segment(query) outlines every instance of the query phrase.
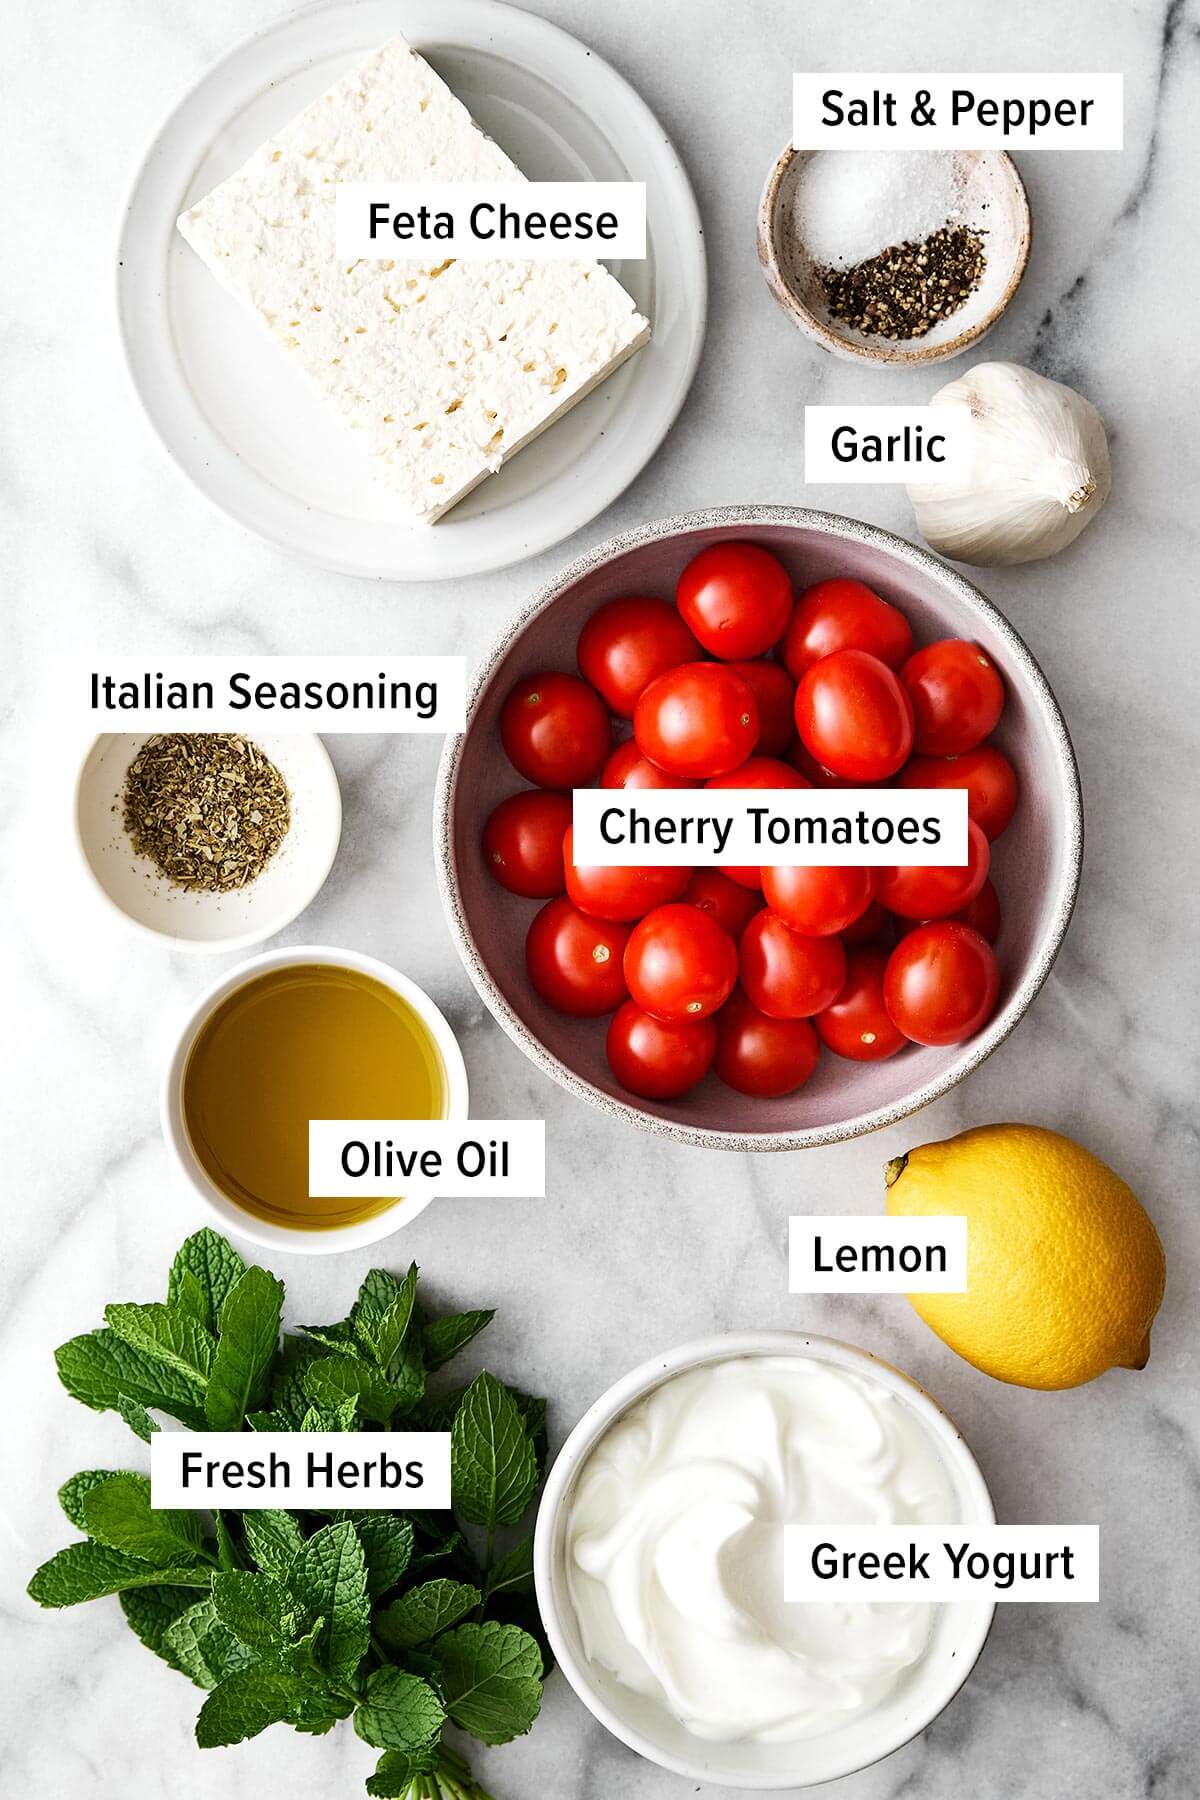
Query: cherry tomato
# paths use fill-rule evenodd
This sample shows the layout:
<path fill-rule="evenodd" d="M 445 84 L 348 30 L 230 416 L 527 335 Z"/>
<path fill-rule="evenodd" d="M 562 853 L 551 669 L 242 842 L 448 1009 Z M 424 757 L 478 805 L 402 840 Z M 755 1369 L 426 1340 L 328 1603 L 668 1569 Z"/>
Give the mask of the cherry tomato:
<path fill-rule="evenodd" d="M 787 629 L 793 606 L 792 583 L 782 564 L 768 551 L 753 543 L 725 542 L 712 545 L 689 562 L 678 581 L 675 600 L 682 618 L 705 649 L 726 662 L 757 657 L 777 643 Z"/>
<path fill-rule="evenodd" d="M 575 865 L 573 855 L 573 829 L 569 828 L 563 840 L 562 853 L 567 895 L 580 910 L 592 917 L 620 921 L 634 921 L 659 906 L 679 898 L 687 887 L 691 872 L 690 867 L 674 867 Z"/>
<path fill-rule="evenodd" d="M 764 867 L 762 871 L 763 894 L 768 907 L 795 930 L 807 936 L 830 936 L 840 933 L 862 916 L 872 901 L 875 885 L 875 871 L 868 868 L 815 866 Z"/>
<path fill-rule="evenodd" d="M 778 663 L 760 660 L 735 662 L 729 665 L 748 682 L 754 692 L 758 707 L 760 730 L 757 750 L 760 755 L 778 757 L 785 755 L 795 738 L 794 711 L 795 685 L 785 669 Z"/>
<path fill-rule="evenodd" d="M 888 930 L 890 916 L 877 901 L 873 901 L 864 913 L 843 930 L 841 935 L 844 943 L 847 947 L 855 947 L 882 937 Z"/>
<path fill-rule="evenodd" d="M 773 1098 L 794 1092 L 809 1079 L 818 1061 L 819 1047 L 812 1026 L 806 1019 L 772 1019 L 755 1007 L 740 989 L 736 989 L 717 1017 L 717 1048 L 713 1067 L 720 1080 L 737 1091 L 751 1096 Z"/>
<path fill-rule="evenodd" d="M 705 1018 L 724 1004 L 737 979 L 738 953 L 732 938 L 710 914 L 682 903 L 661 906 L 640 920 L 631 932 L 625 952 L 624 973 L 631 997 L 643 1009 L 669 1021 Z"/>
<path fill-rule="evenodd" d="M 751 918 L 762 909 L 762 896 L 731 880 L 721 869 L 709 867 L 695 868 L 682 898 L 683 902 L 710 914 L 737 943 Z"/>
<path fill-rule="evenodd" d="M 598 691 L 614 714 L 631 719 L 638 696 L 653 679 L 675 665 L 699 659 L 700 647 L 677 612 L 667 601 L 639 597 L 614 600 L 603 606 L 589 618 L 578 639 L 577 660 L 581 674 Z"/>
<path fill-rule="evenodd" d="M 628 995 L 623 970 L 623 958 L 630 927 L 585 916 L 566 898 L 551 899 L 533 918 L 526 940 L 526 964 L 532 987 L 545 1002 L 558 1011 L 580 1017 L 594 1017 L 615 1010 Z"/>
<path fill-rule="evenodd" d="M 983 744 L 962 753 L 946 757 L 913 756 L 899 776 L 897 785 L 904 788 L 966 789 L 968 797 L 968 813 L 980 826 L 989 840 L 996 840 L 1011 822 L 1018 801 L 1018 780 L 1012 764 L 1004 754 L 992 745 Z"/>
<path fill-rule="evenodd" d="M 811 785 L 787 763 L 764 756 L 755 755 L 735 769 L 723 775 L 714 777 L 705 783 L 706 789 L 792 789 L 805 788 Z M 761 872 L 757 866 L 724 866 L 724 873 L 740 885 L 757 889 L 762 887 Z"/>
<path fill-rule="evenodd" d="M 578 677 L 554 672 L 541 672 L 520 681 L 506 699 L 500 715 L 501 742 L 510 761 L 522 776 L 539 787 L 565 789 L 591 784 L 603 765 L 612 746 L 609 716 L 598 694 Z"/>
<path fill-rule="evenodd" d="M 814 786 L 820 788 L 835 789 L 862 786 L 887 785 L 883 783 L 866 783 L 839 776 L 819 763 L 805 747 L 802 741 L 797 737 L 788 751 L 788 762 Z"/>
<path fill-rule="evenodd" d="M 795 706 L 796 725 L 802 741 L 814 759 L 834 773 L 857 782 L 887 779 L 901 767 L 911 752 L 913 741 L 913 710 L 899 678 L 878 658 L 863 650 L 847 649 L 834 652 L 809 669 L 798 685 Z"/>
<path fill-rule="evenodd" d="M 765 908 L 747 925 L 739 947 L 739 972 L 742 988 L 753 1005 L 772 1018 L 807 1018 L 827 1007 L 836 999 L 846 979 L 847 959 L 841 940 L 837 936 L 807 937 L 796 932 L 776 915 Z"/>
<path fill-rule="evenodd" d="M 968 819 L 968 862 L 962 867 L 897 865 L 878 870 L 878 897 L 883 906 L 902 917 L 917 920 L 939 919 L 961 910 L 979 893 L 988 875 L 990 856 L 988 841 L 977 824 Z"/>
<path fill-rule="evenodd" d="M 639 698 L 634 715 L 635 738 L 644 756 L 671 774 L 702 779 L 724 773 L 746 760 L 755 749 L 760 728 L 754 691 L 742 677 L 721 664 L 694 662 L 671 669 L 651 683 Z"/>
<path fill-rule="evenodd" d="M 889 1016 L 884 999 L 883 981 L 889 954 L 882 946 L 868 944 L 849 951 L 846 981 L 838 998 L 813 1020 L 815 1030 L 822 1043 L 841 1057 L 864 1062 L 882 1060 L 902 1049 L 908 1041 Z"/>
<path fill-rule="evenodd" d="M 913 742 L 918 753 L 934 756 L 957 755 L 974 748 L 994 729 L 1004 706 L 1004 685 L 990 657 L 978 645 L 960 639 L 943 639 L 920 649 L 906 661 L 900 673 L 911 702 L 915 721 Z"/>
<path fill-rule="evenodd" d="M 797 683 L 816 662 L 836 651 L 849 648 L 867 651 L 896 671 L 911 653 L 914 638 L 904 614 L 860 581 L 836 577 L 810 586 L 800 595 L 782 648 L 787 668 Z"/>
<path fill-rule="evenodd" d="M 995 888 L 990 879 L 985 881 L 978 895 L 963 908 L 947 916 L 947 920 L 962 923 L 979 932 L 993 946 L 999 935 L 1002 920 L 1000 902 Z M 914 921 L 896 918 L 897 939 L 919 928 L 930 920 Z"/>
<path fill-rule="evenodd" d="M 499 883 L 509 891 L 526 898 L 547 898 L 563 893 L 565 884 L 562 856 L 563 835 L 571 823 L 572 805 L 569 795 L 535 789 L 514 794 L 500 803 L 490 816 L 483 832 L 483 852 L 488 869 Z"/>
<path fill-rule="evenodd" d="M 928 1046 L 942 1046 L 960 1043 L 977 1032 L 994 1011 L 1000 983 L 999 967 L 994 952 L 980 933 L 956 921 L 943 920 L 919 926 L 905 936 L 891 953 L 884 977 L 884 1000 L 893 1023 L 910 1040 Z"/>
<path fill-rule="evenodd" d="M 704 1017 L 685 1021 L 665 1021 L 641 1009 L 632 999 L 620 1006 L 609 1027 L 606 1048 L 610 1067 L 622 1086 L 641 1097 L 662 1100 L 677 1097 L 694 1087 L 707 1072 L 713 1060 L 717 1042 L 716 1020 Z"/>
<path fill-rule="evenodd" d="M 599 785 L 603 788 L 663 789 L 696 787 L 700 784 L 697 780 L 670 775 L 643 756 L 635 740 L 631 738 L 617 747 L 608 758 L 601 773 Z"/>

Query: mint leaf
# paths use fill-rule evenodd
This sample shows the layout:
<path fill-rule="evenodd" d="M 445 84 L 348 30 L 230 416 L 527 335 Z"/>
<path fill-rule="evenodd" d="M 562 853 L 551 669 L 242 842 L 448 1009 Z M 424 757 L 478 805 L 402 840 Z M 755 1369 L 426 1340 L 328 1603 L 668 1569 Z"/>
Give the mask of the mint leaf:
<path fill-rule="evenodd" d="M 533 1537 L 529 1536 L 493 1563 L 487 1575 L 487 1592 L 489 1599 L 503 1592 L 526 1594 L 533 1590 Z"/>
<path fill-rule="evenodd" d="M 167 1303 L 189 1312 L 208 1330 L 215 1330 L 227 1295 L 247 1267 L 241 1257 L 223 1237 L 212 1229 L 204 1228 L 189 1237 L 177 1252 L 169 1275 Z"/>
<path fill-rule="evenodd" d="M 206 1386 L 216 1347 L 212 1335 L 185 1313 L 163 1303 L 137 1304 L 109 1304 L 105 1310 L 105 1321 L 127 1345 L 181 1375 L 201 1388 Z"/>
<path fill-rule="evenodd" d="M 118 1399 L 116 1409 L 135 1434 L 147 1444 L 160 1427 L 141 1403 L 122 1393 Z"/>
<path fill-rule="evenodd" d="M 411 1588 L 376 1615 L 374 1627 L 379 1640 L 390 1649 L 401 1652 L 428 1643 L 440 1633 L 462 1620 L 481 1603 L 483 1597 L 479 1589 L 470 1584 L 444 1579 L 435 1579 Z"/>
<path fill-rule="evenodd" d="M 247 1511 L 243 1516 L 243 1527 L 246 1546 L 261 1571 L 280 1577 L 285 1577 L 297 1554 L 302 1550 L 305 1540 L 299 1523 L 291 1513 L 276 1508 Z"/>
<path fill-rule="evenodd" d="M 424 1398 L 412 1423 L 413 1429 L 436 1430 L 450 1430 L 466 1392 L 465 1386 Z"/>
<path fill-rule="evenodd" d="M 354 1713 L 354 1728 L 364 1741 L 378 1748 L 415 1749 L 428 1744 L 440 1730 L 445 1720 L 445 1711 L 434 1689 L 418 1676 L 390 1667 L 374 1671 L 368 1681 L 365 1697 Z"/>
<path fill-rule="evenodd" d="M 347 1319 L 327 1326 L 305 1326 L 299 1327 L 306 1338 L 325 1349 L 337 1354 L 363 1355 L 363 1350 L 355 1334 L 351 1321 Z"/>
<path fill-rule="evenodd" d="M 323 1407 L 336 1408 L 349 1399 L 355 1400 L 364 1418 L 385 1425 L 389 1423 L 403 1397 L 401 1391 L 391 1385 L 382 1373 L 367 1363 L 345 1355 L 332 1355 L 308 1364 L 304 1379 L 304 1388 L 310 1400 Z"/>
<path fill-rule="evenodd" d="M 343 1520 L 323 1528 L 305 1541 L 287 1573 L 287 1588 L 312 1617 L 321 1615 L 327 1621 L 318 1646 L 321 1659 L 335 1681 L 349 1681 L 369 1644 L 370 1617 L 365 1556 L 353 1524 Z"/>
<path fill-rule="evenodd" d="M 496 1524 L 516 1524 L 528 1506 L 538 1482 L 538 1465 L 532 1441 L 514 1398 L 496 1378 L 484 1371 L 469 1386 L 453 1422 L 451 1449 L 452 1487 L 455 1507 L 468 1521 L 494 1531 Z"/>
<path fill-rule="evenodd" d="M 249 1666 L 256 1660 L 255 1653 L 240 1642 L 235 1634 L 219 1615 L 211 1598 L 206 1598 L 193 1605 L 171 1624 L 164 1633 L 164 1641 L 178 1667 L 198 1686 L 211 1690 L 229 1676 Z"/>
<path fill-rule="evenodd" d="M 422 1329 L 421 1340 L 426 1367 L 432 1371 L 445 1365 L 490 1324 L 495 1315 L 494 1309 L 460 1313 L 431 1320 Z"/>
<path fill-rule="evenodd" d="M 250 1430 L 257 1432 L 288 1432 L 297 1428 L 291 1419 L 281 1412 L 267 1411 L 256 1411 L 246 1414 L 246 1424 Z"/>
<path fill-rule="evenodd" d="M 294 1612 L 288 1593 L 282 1582 L 268 1574 L 243 1571 L 228 1571 L 214 1575 L 212 1581 L 212 1599 L 217 1615 L 242 1644 L 251 1649 L 268 1650 L 281 1645 L 290 1637 L 294 1621 Z"/>
<path fill-rule="evenodd" d="M 241 1430 L 246 1411 L 257 1407 L 267 1398 L 269 1379 L 278 1343 L 284 1293 L 283 1284 L 260 1267 L 247 1268 L 227 1293 L 219 1317 L 220 1334 L 209 1374 L 205 1402 L 207 1424 L 211 1430 Z"/>
<path fill-rule="evenodd" d="M 121 1410 L 124 1404 L 135 1403 L 160 1410 L 194 1429 L 203 1427 L 203 1383 L 164 1364 L 138 1350 L 107 1329 L 99 1329 L 68 1341 L 54 1353 L 60 1381 L 71 1395 L 94 1411 Z"/>
<path fill-rule="evenodd" d="M 203 1530 L 199 1516 L 189 1511 L 151 1508 L 151 1484 L 146 1477 L 127 1472 L 115 1474 L 92 1488 L 82 1499 L 81 1508 L 88 1534 L 98 1543 L 160 1566 L 198 1562 L 204 1559 Z"/>
<path fill-rule="evenodd" d="M 58 1489 L 58 1500 L 68 1520 L 82 1533 L 87 1534 L 88 1529 L 83 1512 L 83 1502 L 89 1492 L 98 1485 L 110 1479 L 121 1471 L 96 1469 L 78 1472 Z"/>
<path fill-rule="evenodd" d="M 28 1584 L 27 1593 L 40 1605 L 50 1608 L 62 1608 L 138 1586 L 172 1586 L 209 1587 L 208 1570 L 195 1564 L 175 1567 L 154 1565 L 97 1543 L 81 1542 L 67 1547 L 41 1566 Z"/>
<path fill-rule="evenodd" d="M 357 1424 L 358 1402 L 355 1398 L 350 1398 L 333 1407 L 310 1406 L 301 1423 L 301 1432 L 346 1432 L 354 1430 Z"/>
<path fill-rule="evenodd" d="M 272 1409 L 288 1419 L 287 1429 L 298 1429 L 310 1402 L 304 1384 L 307 1373 L 322 1357 L 323 1353 L 312 1344 L 294 1336 L 285 1335 L 273 1378 L 271 1401 Z"/>
<path fill-rule="evenodd" d="M 147 1586 L 122 1591 L 118 1598 L 127 1623 L 144 1645 L 179 1673 L 187 1673 L 166 1640 L 166 1633 L 169 1627 L 195 1604 L 195 1589 L 159 1586 Z"/>
<path fill-rule="evenodd" d="M 381 1369 L 387 1370 L 403 1343 L 413 1316 L 416 1298 L 418 1271 L 415 1262 L 410 1265 L 402 1283 L 383 1270 L 371 1270 L 365 1278 L 350 1316 L 355 1335 Z"/>
<path fill-rule="evenodd" d="M 493 1622 L 464 1624 L 444 1634 L 435 1642 L 431 1653 L 438 1667 L 447 1713 L 456 1725 L 488 1744 L 500 1744 L 528 1731 L 537 1715 L 542 1693 L 542 1656 L 536 1641 L 520 1627 Z"/>
<path fill-rule="evenodd" d="M 405 1800 L 417 1777 L 435 1772 L 439 1762 L 439 1747 L 436 1741 L 413 1750 L 388 1750 L 381 1758 L 373 1775 L 367 1778 L 366 1787 L 368 1795 L 381 1797 L 385 1800 Z"/>
<path fill-rule="evenodd" d="M 196 1721 L 195 1734 L 198 1745 L 203 1748 L 234 1744 L 256 1736 L 269 1725 L 291 1719 L 311 1702 L 312 1693 L 304 1677 L 286 1672 L 249 1667 L 227 1676 L 209 1694 Z"/>
<path fill-rule="evenodd" d="M 367 1565 L 368 1590 L 372 1599 L 376 1599 L 399 1582 L 409 1565 L 414 1547 L 414 1534 L 411 1522 L 402 1515 L 386 1512 L 355 1512 L 352 1522 L 362 1545 Z"/>

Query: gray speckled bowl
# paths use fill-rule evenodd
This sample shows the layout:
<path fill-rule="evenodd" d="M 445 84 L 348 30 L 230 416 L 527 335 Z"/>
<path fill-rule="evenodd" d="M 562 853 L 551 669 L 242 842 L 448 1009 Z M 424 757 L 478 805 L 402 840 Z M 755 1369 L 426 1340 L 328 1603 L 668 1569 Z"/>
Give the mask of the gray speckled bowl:
<path fill-rule="evenodd" d="M 927 552 L 866 523 L 801 508 L 734 506 L 659 521 L 601 544 L 571 564 L 512 620 L 475 679 L 464 734 L 447 740 L 436 786 L 434 832 L 439 880 L 450 927 L 471 979 L 505 1031 L 546 1074 L 605 1112 L 683 1142 L 737 1150 L 785 1150 L 834 1142 L 892 1123 L 942 1095 L 980 1063 L 1014 1028 L 1044 982 L 1067 928 L 1080 878 L 1083 830 L 1078 774 L 1070 739 L 1053 695 L 1026 646 L 1001 614 L 960 574 Z M 993 872 L 1004 912 L 997 949 L 1004 977 L 999 1008 L 987 1027 L 966 1044 L 946 1049 L 912 1047 L 879 1064 L 855 1064 L 823 1051 L 816 1073 L 801 1091 L 775 1101 L 743 1097 L 710 1077 L 681 1099 L 659 1103 L 630 1096 L 614 1081 L 605 1058 L 605 1021 L 571 1019 L 551 1011 L 531 990 L 524 967 L 524 939 L 538 904 L 510 896 L 490 877 L 479 850 L 483 824 L 498 801 L 523 785 L 500 750 L 498 715 L 511 686 L 523 675 L 548 667 L 575 672 L 575 644 L 582 625 L 599 604 L 632 592 L 670 597 L 685 562 L 710 543 L 732 538 L 756 541 L 784 560 L 798 589 L 834 575 L 862 579 L 905 610 L 919 644 L 950 635 L 971 638 L 988 650 L 1005 678 L 1008 701 L 995 738 L 1017 767 L 1024 798 L 1012 825 L 993 847 Z"/>

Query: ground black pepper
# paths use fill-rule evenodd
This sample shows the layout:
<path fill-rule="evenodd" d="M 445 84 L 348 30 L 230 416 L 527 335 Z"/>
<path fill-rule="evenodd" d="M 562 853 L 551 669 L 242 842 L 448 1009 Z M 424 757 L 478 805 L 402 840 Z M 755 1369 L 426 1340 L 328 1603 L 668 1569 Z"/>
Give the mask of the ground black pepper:
<path fill-rule="evenodd" d="M 123 822 L 135 852 L 148 858 L 173 885 L 210 894 L 243 888 L 260 874 L 286 837 L 290 822 L 290 799 L 284 778 L 256 744 L 238 735 L 228 733 L 151 735 L 126 771 L 122 808 Z"/>
<path fill-rule="evenodd" d="M 924 239 L 892 245 L 870 259 L 845 269 L 827 268 L 819 272 L 832 317 L 860 331 L 898 342 L 924 337 L 938 322 L 956 312 L 980 283 L 986 264 L 982 233 L 969 227 L 947 225 Z"/>

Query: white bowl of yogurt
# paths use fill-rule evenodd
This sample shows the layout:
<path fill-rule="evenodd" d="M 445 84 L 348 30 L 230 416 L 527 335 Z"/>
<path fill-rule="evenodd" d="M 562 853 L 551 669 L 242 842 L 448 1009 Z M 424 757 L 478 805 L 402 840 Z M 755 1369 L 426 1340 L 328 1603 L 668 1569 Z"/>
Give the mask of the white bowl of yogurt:
<path fill-rule="evenodd" d="M 982 1473 L 955 1425 L 911 1379 L 862 1350 L 815 1334 L 759 1332 L 707 1338 L 645 1363 L 611 1387 L 580 1420 L 553 1464 L 539 1512 L 534 1551 L 537 1598 L 548 1637 L 564 1676 L 596 1719 L 635 1752 L 683 1777 L 720 1786 L 776 1791 L 816 1785 L 860 1770 L 907 1743 L 939 1714 L 971 1672 L 991 1626 L 993 1603 L 786 1603 L 783 1599 L 784 1524 L 991 1524 L 996 1516 Z"/>

